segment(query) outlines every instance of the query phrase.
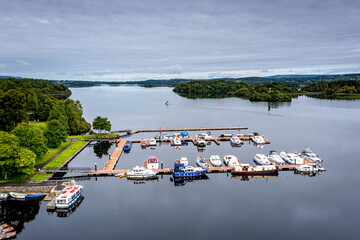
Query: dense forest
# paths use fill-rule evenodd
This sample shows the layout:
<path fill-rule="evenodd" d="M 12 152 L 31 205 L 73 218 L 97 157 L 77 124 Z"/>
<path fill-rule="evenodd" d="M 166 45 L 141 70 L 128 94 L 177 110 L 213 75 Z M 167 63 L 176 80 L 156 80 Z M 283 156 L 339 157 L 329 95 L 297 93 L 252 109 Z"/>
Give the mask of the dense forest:
<path fill-rule="evenodd" d="M 75 101 L 67 98 L 71 95 L 71 91 L 65 86 L 53 83 L 54 82 L 37 79 L 29 79 L 1 78 L 0 84 L 0 177 L 7 177 L 16 174 L 28 175 L 32 173 L 35 162 L 43 154 L 47 152 L 47 148 L 55 148 L 61 144 L 66 138 L 68 134 L 79 134 L 88 132 L 92 126 L 83 118 L 83 112 L 82 107 L 79 101 Z M 42 122 L 44 127 L 38 127 L 35 123 Z"/>
<path fill-rule="evenodd" d="M 318 83 L 307 86 L 302 89 L 305 92 L 315 93 L 319 93 L 321 94 L 316 94 L 312 96 L 319 98 L 332 99 L 339 99 L 360 98 L 360 80 L 354 81 L 356 80 L 344 80 L 346 81 L 342 81 L 324 82 Z"/>

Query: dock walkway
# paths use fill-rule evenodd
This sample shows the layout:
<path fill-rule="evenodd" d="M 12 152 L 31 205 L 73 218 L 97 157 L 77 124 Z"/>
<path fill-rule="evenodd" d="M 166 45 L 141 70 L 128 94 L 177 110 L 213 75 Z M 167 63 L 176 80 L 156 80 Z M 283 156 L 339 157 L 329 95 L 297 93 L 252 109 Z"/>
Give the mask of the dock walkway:
<path fill-rule="evenodd" d="M 106 171 L 112 171 L 115 167 L 123 151 L 123 148 L 125 144 L 126 140 L 120 140 L 120 141 L 117 146 L 114 152 L 107 163 L 106 162 L 103 170 Z"/>

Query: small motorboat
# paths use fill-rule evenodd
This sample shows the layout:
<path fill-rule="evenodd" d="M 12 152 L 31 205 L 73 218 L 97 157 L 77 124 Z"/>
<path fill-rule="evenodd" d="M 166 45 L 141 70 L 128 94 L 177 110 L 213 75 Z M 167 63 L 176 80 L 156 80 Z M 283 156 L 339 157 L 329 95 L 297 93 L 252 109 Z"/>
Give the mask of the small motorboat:
<path fill-rule="evenodd" d="M 204 168 L 208 168 L 209 166 L 209 165 L 206 159 L 199 155 L 198 156 L 196 160 L 197 165 Z"/>
<path fill-rule="evenodd" d="M 269 152 L 268 159 L 272 161 L 276 164 L 281 165 L 285 164 L 285 162 L 277 152 L 278 151 L 272 150 Z"/>
<path fill-rule="evenodd" d="M 313 173 L 317 173 L 319 170 L 316 164 L 304 164 L 299 166 L 298 166 L 294 168 L 295 172 L 300 173 L 308 173 L 312 174 Z"/>
<path fill-rule="evenodd" d="M 5 229 L 9 227 L 8 224 L 1 224 L 0 227 L 0 232 L 4 231 L 2 230 Z"/>
<path fill-rule="evenodd" d="M 263 154 L 256 154 L 254 158 L 253 159 L 254 162 L 259 165 L 270 165 L 271 163 L 267 157 Z"/>
<path fill-rule="evenodd" d="M 8 239 L 12 238 L 16 236 L 16 232 L 14 230 L 13 232 L 1 233 L 0 234 L 0 239 Z"/>
<path fill-rule="evenodd" d="M 173 140 L 173 145 L 178 146 L 182 145 L 181 144 L 181 139 L 177 137 L 176 136 Z"/>
<path fill-rule="evenodd" d="M 287 152 L 283 151 L 281 151 L 279 155 L 280 155 L 283 160 L 292 165 L 296 164 L 295 163 L 294 160 L 289 157 Z"/>
<path fill-rule="evenodd" d="M 14 231 L 14 228 L 7 225 L 7 224 L 3 224 L 7 226 L 3 228 L 2 228 L 0 232 L 1 232 L 1 234 L 9 233 L 10 232 Z"/>
<path fill-rule="evenodd" d="M 40 199 L 45 197 L 45 195 L 43 194 L 34 194 L 32 195 L 26 195 L 26 199 L 30 200 L 35 199 L 33 200 L 37 199 Z"/>
<path fill-rule="evenodd" d="M 213 135 L 212 137 L 211 132 L 206 132 L 208 133 L 200 133 L 196 135 L 195 134 L 195 138 L 201 138 L 205 139 L 209 138 L 213 138 Z"/>
<path fill-rule="evenodd" d="M 157 178 L 157 175 L 159 173 L 152 170 L 143 168 L 144 167 L 136 166 L 130 171 L 126 174 L 127 179 L 150 179 Z"/>
<path fill-rule="evenodd" d="M 156 146 L 157 144 L 156 140 L 154 139 L 150 139 L 149 142 L 149 146 Z"/>
<path fill-rule="evenodd" d="M 119 173 L 114 176 L 121 178 L 122 178 L 126 177 L 127 173 Z"/>
<path fill-rule="evenodd" d="M 196 177 L 201 176 L 206 174 L 207 170 L 202 168 L 189 166 L 184 166 L 184 164 L 179 163 L 175 163 L 174 166 L 173 174 L 174 178 L 177 177 L 182 177 L 180 178 L 187 177 Z"/>
<path fill-rule="evenodd" d="M 185 157 L 181 157 L 180 161 L 178 161 L 182 164 L 184 164 L 184 166 L 188 166 L 188 159 Z"/>
<path fill-rule="evenodd" d="M 147 163 L 147 169 L 159 169 L 159 164 L 158 159 L 154 156 L 152 156 L 148 158 Z"/>
<path fill-rule="evenodd" d="M 219 155 L 211 155 L 209 159 L 210 163 L 215 167 L 220 167 L 222 166 L 222 162 Z"/>
<path fill-rule="evenodd" d="M 287 154 L 288 156 L 295 165 L 302 164 L 304 164 L 304 159 L 297 154 L 295 153 L 289 153 Z"/>
<path fill-rule="evenodd" d="M 254 143 L 259 144 L 265 144 L 265 141 L 263 137 L 258 135 L 256 136 L 255 136 L 251 138 Z"/>
<path fill-rule="evenodd" d="M 318 157 L 310 148 L 307 148 L 302 151 L 301 156 L 302 157 L 310 162 L 313 162 L 319 166 L 321 166 L 321 165 L 323 161 L 323 160 Z"/>
<path fill-rule="evenodd" d="M 0 193 L 0 200 L 6 200 L 9 196 L 9 195 L 4 193 Z"/>
<path fill-rule="evenodd" d="M 126 141 L 124 145 L 123 150 L 127 152 L 131 150 L 132 145 L 132 141 L 128 141 L 130 140 Z"/>
<path fill-rule="evenodd" d="M 81 198 L 83 191 L 84 187 L 80 184 L 75 184 L 71 186 L 69 186 L 63 189 L 61 194 L 55 199 L 55 208 L 58 209 L 66 209 L 70 208 L 75 204 L 77 204 L 77 201 Z"/>
<path fill-rule="evenodd" d="M 9 194 L 12 199 L 19 200 L 25 200 L 26 198 L 26 194 L 20 193 L 10 192 Z"/>
<path fill-rule="evenodd" d="M 225 155 L 223 159 L 224 159 L 225 165 L 230 166 L 228 167 L 235 166 L 239 166 L 240 164 L 240 163 L 238 159 L 238 158 L 233 155 Z"/>
<path fill-rule="evenodd" d="M 233 145 L 237 146 L 241 146 L 242 143 L 243 145 L 243 141 L 234 134 L 233 134 L 231 138 L 230 139 L 230 143 Z"/>
<path fill-rule="evenodd" d="M 141 142 L 141 147 L 145 148 L 149 146 L 149 140 L 145 139 L 142 139 Z"/>
<path fill-rule="evenodd" d="M 206 142 L 204 138 L 200 137 L 198 137 L 197 139 L 196 137 L 196 142 L 198 147 L 205 147 L 206 146 Z"/>
<path fill-rule="evenodd" d="M 278 174 L 278 167 L 274 165 L 253 166 L 251 166 L 248 164 L 242 164 L 239 166 L 237 166 L 232 169 L 231 172 L 233 175 L 273 175 Z"/>

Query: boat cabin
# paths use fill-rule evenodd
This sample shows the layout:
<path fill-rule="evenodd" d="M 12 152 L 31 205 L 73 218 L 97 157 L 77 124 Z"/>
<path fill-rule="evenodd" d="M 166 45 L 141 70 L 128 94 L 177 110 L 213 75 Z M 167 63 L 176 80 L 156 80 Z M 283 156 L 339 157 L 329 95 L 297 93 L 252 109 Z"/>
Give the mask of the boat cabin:
<path fill-rule="evenodd" d="M 157 158 L 153 156 L 149 158 L 148 157 L 147 164 L 147 168 L 150 169 L 158 169 L 159 167 L 159 163 Z"/>

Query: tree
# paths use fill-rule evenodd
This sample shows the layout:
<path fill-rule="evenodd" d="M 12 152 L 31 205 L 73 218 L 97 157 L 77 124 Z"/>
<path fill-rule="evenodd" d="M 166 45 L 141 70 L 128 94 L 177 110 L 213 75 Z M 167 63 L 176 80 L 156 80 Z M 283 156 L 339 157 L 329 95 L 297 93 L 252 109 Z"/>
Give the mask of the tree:
<path fill-rule="evenodd" d="M 101 133 L 102 130 L 109 131 L 111 131 L 111 124 L 109 120 L 105 117 L 106 118 L 103 118 L 99 116 L 97 116 L 93 121 L 93 129 L 97 130 Z"/>
<path fill-rule="evenodd" d="M 66 140 L 67 135 L 67 131 L 65 126 L 58 120 L 52 120 L 47 123 L 47 128 L 44 133 L 44 134 L 47 140 L 47 146 L 51 148 L 55 148 L 59 146 L 62 142 Z"/>
<path fill-rule="evenodd" d="M 88 132 L 91 128 L 91 124 L 87 122 L 86 121 L 82 116 L 83 112 L 82 107 L 79 101 L 75 101 L 68 98 L 65 102 L 65 106 L 66 114 L 68 118 L 68 127 L 69 125 L 70 134 L 74 135 Z"/>
<path fill-rule="evenodd" d="M 9 176 L 16 174 L 24 174 L 29 175 L 34 172 L 34 168 L 36 157 L 35 153 L 27 149 L 20 146 L 19 139 L 13 134 L 8 133 L 0 131 L 0 176 L 5 178 L 5 179 Z"/>
<path fill-rule="evenodd" d="M 0 130 L 10 131 L 15 128 L 17 124 L 28 120 L 28 115 L 26 109 L 26 99 L 25 94 L 17 90 L 9 90 L 0 97 Z"/>
<path fill-rule="evenodd" d="M 20 123 L 12 132 L 13 134 L 17 136 L 20 142 L 20 146 L 24 147 L 30 150 L 36 154 L 37 158 L 38 158 L 43 154 L 47 152 L 46 140 L 43 133 L 41 129 L 35 126 L 29 126 L 29 125 L 25 123 Z"/>

